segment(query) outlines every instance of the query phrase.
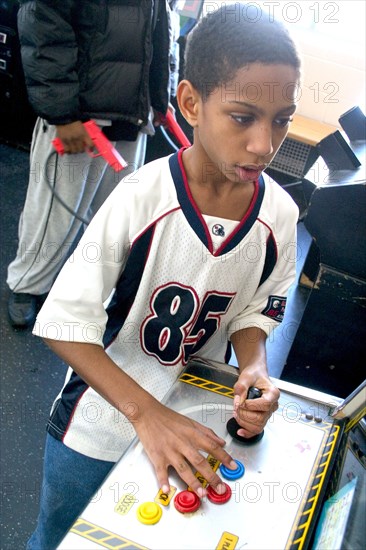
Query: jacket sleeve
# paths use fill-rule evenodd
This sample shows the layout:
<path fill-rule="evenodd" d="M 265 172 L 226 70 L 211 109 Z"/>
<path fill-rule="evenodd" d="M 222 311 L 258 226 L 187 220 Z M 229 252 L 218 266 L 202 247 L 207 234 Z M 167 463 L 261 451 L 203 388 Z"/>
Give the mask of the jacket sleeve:
<path fill-rule="evenodd" d="M 180 46 L 178 41 L 180 34 L 180 17 L 177 10 L 178 6 L 178 2 L 174 0 L 169 1 L 170 41 L 170 98 L 175 97 L 179 81 L 180 57 Z"/>
<path fill-rule="evenodd" d="M 170 10 L 169 6 L 165 0 L 158 0 L 154 6 L 153 29 L 152 41 L 153 47 L 153 57 L 151 63 L 150 70 L 149 87 L 152 107 L 156 110 L 165 114 L 167 110 L 170 97 L 170 56 L 172 35 L 170 25 Z"/>
<path fill-rule="evenodd" d="M 21 2 L 20 8 L 18 12 L 18 28 L 22 60 L 29 100 L 36 114 L 52 124 L 63 124 L 81 119 L 79 108 L 79 85 L 77 71 L 77 43 L 75 33 L 72 25 L 73 17 L 73 11 L 76 7 L 77 2 L 65 0 L 35 0 Z"/>

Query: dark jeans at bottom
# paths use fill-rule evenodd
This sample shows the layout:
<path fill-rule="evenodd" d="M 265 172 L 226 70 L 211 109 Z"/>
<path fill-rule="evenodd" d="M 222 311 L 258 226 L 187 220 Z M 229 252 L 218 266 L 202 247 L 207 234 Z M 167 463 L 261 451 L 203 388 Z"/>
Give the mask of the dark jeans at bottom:
<path fill-rule="evenodd" d="M 65 535 L 68 530 L 92 498 L 107 475 L 114 465 L 114 463 L 90 458 L 72 450 L 51 436 L 47 435 L 44 460 L 44 469 L 39 513 L 37 527 L 27 543 L 27 550 L 54 550 Z"/>

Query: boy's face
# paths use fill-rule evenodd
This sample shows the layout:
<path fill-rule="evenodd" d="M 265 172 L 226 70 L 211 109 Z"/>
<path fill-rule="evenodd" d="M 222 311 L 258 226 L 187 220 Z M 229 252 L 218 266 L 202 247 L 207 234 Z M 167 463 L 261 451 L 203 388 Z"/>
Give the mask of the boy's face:
<path fill-rule="evenodd" d="M 291 120 L 296 108 L 296 95 L 298 91 L 298 78 L 295 69 L 287 65 L 266 65 L 255 63 L 240 69 L 233 80 L 214 90 L 204 103 L 200 97 L 198 104 L 197 121 L 195 131 L 194 144 L 202 162 L 211 164 L 206 173 L 211 173 L 214 179 L 227 179 L 234 182 L 253 182 L 271 161 L 285 137 Z"/>

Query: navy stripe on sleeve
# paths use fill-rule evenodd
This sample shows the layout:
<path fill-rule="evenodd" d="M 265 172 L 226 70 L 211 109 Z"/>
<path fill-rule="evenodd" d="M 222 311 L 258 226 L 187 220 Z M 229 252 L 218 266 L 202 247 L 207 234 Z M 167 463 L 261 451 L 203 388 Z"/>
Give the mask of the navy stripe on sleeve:
<path fill-rule="evenodd" d="M 139 287 L 144 270 L 155 228 L 153 224 L 145 231 L 133 245 L 130 252 L 125 268 L 116 286 L 115 292 L 107 309 L 108 319 L 104 336 L 103 343 L 106 348 L 110 345 L 121 329 L 127 317 L 134 300 Z"/>
<path fill-rule="evenodd" d="M 277 249 L 273 234 L 271 232 L 268 238 L 266 246 L 266 254 L 265 261 L 261 278 L 259 283 L 259 287 L 267 280 L 271 274 L 276 264 L 277 260 Z"/>
<path fill-rule="evenodd" d="M 112 299 L 107 309 L 108 319 L 103 341 L 105 348 L 114 340 L 124 323 L 135 298 L 141 280 L 154 232 L 154 226 L 151 226 L 132 246 L 125 268 L 116 286 L 116 289 Z M 47 426 L 47 430 L 55 439 L 63 440 L 75 410 L 80 400 L 89 387 L 77 373 L 73 372 L 69 381 L 63 390 L 60 398 L 55 404 L 55 406 Z"/>

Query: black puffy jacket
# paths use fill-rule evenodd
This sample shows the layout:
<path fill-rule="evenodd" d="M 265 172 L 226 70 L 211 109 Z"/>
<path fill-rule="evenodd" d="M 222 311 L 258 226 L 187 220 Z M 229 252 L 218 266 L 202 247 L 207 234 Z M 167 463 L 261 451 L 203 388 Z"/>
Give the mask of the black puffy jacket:
<path fill-rule="evenodd" d="M 18 15 L 18 29 L 21 46 L 22 62 L 25 74 L 29 99 L 36 114 L 52 124 L 62 124 L 90 118 L 108 119 L 114 121 L 124 121 L 140 127 L 147 122 L 150 105 L 158 111 L 166 112 L 169 96 L 169 52 L 170 48 L 168 6 L 164 0 L 21 0 Z"/>

